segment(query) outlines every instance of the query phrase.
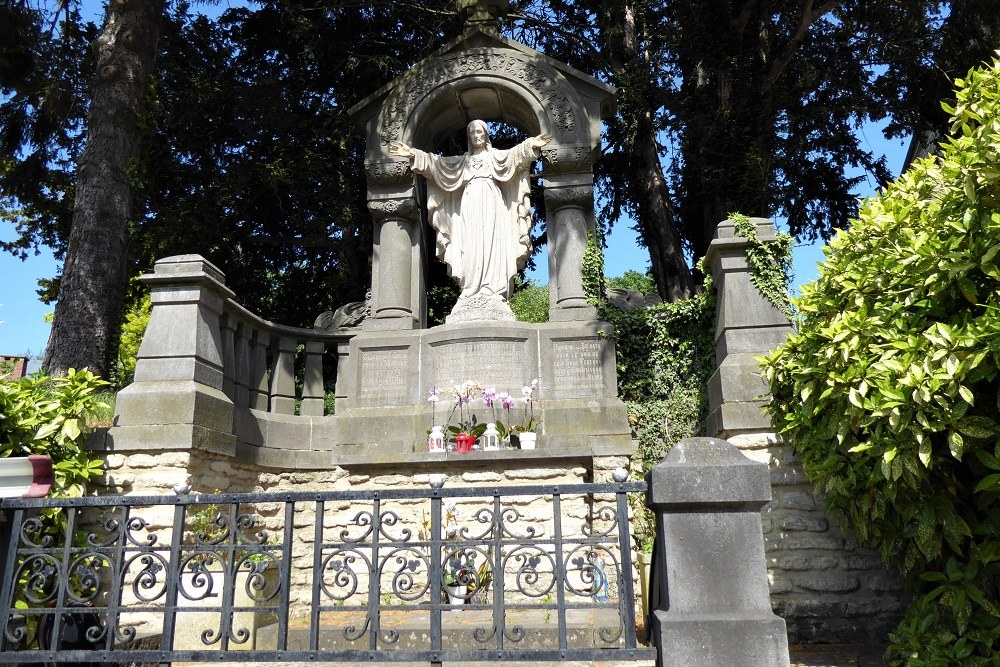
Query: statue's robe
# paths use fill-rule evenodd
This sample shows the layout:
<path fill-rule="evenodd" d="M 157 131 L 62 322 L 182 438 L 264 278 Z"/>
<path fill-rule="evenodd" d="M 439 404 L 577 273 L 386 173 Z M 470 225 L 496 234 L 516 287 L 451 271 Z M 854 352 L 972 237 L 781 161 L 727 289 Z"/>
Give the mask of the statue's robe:
<path fill-rule="evenodd" d="M 437 232 L 437 256 L 449 266 L 449 272 L 461 285 L 461 299 L 480 294 L 508 297 L 514 275 L 523 267 L 531 248 L 530 235 L 531 221 L 528 177 L 530 166 L 540 153 L 528 140 L 509 150 L 488 149 L 477 155 L 442 157 L 414 149 L 412 170 L 427 179 L 429 221 Z"/>

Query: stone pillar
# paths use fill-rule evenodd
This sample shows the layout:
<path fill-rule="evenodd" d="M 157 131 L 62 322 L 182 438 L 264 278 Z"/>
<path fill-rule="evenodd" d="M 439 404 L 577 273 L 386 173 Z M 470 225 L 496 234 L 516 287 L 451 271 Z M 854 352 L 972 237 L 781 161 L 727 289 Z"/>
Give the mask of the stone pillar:
<path fill-rule="evenodd" d="M 771 611 L 759 510 L 772 498 L 767 466 L 751 461 L 726 441 L 710 438 L 688 438 L 675 445 L 660 464 L 650 470 L 648 504 L 655 513 L 659 544 L 653 565 L 658 595 L 651 619 L 652 639 L 660 654 L 658 665 L 665 667 L 687 667 L 691 665 L 724 665 L 728 667 L 787 667 L 789 659 L 785 622 Z"/>
<path fill-rule="evenodd" d="M 782 441 L 761 409 L 767 393 L 755 357 L 771 352 L 785 340 L 790 330 L 787 318 L 751 283 L 746 256 L 749 240 L 736 235 L 733 221 L 721 222 L 706 256 L 718 293 L 716 344 L 717 369 L 709 383 L 710 412 L 706 432 L 725 437 L 746 456 L 767 466 L 775 499 L 763 508 L 762 520 L 773 609 L 784 618 L 792 641 L 850 642 L 855 641 L 881 641 L 898 620 L 901 608 L 898 592 L 901 586 L 897 572 L 882 569 L 879 557 L 827 519 L 790 444 Z M 767 219 L 753 219 L 760 240 L 774 239 L 775 229 Z"/>
<path fill-rule="evenodd" d="M 372 276 L 372 312 L 363 325 L 366 330 L 401 330 L 419 328 L 421 324 L 422 276 L 423 269 L 420 257 L 420 217 L 418 207 L 414 197 L 406 197 L 369 200 L 368 205 L 374 220 L 374 242 Z"/>
<path fill-rule="evenodd" d="M 593 228 L 593 180 L 592 173 L 546 178 L 544 194 L 548 229 L 548 249 L 550 301 L 550 322 L 596 320 L 596 308 L 587 301 L 583 286 L 582 269 L 588 234 Z"/>
<path fill-rule="evenodd" d="M 790 331 L 788 319 L 751 282 L 746 254 L 750 241 L 736 235 L 734 223 L 728 220 L 720 223 L 707 252 L 705 264 L 710 269 L 717 292 L 716 370 L 709 382 L 709 413 L 706 433 L 728 438 L 739 434 L 772 431 L 770 420 L 761 410 L 768 389 L 761 378 L 759 365 L 755 358 L 776 348 L 783 343 Z M 754 218 L 759 240 L 766 241 L 775 238 L 775 229 L 768 219 Z"/>
<path fill-rule="evenodd" d="M 224 394 L 223 350 L 220 320 L 225 301 L 234 295 L 224 284 L 224 275 L 203 257 L 196 255 L 183 255 L 166 258 L 156 262 L 153 273 L 142 277 L 142 281 L 152 288 L 150 320 L 139 351 L 133 383 L 118 394 L 114 427 L 108 432 L 112 450 L 158 450 L 199 448 L 222 454 L 233 454 L 236 437 L 232 434 L 233 402 Z"/>

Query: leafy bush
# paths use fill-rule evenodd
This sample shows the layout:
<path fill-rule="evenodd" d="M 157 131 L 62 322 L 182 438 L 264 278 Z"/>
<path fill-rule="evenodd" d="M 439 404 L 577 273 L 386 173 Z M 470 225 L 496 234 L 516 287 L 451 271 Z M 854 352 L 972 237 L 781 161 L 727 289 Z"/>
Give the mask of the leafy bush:
<path fill-rule="evenodd" d="M 146 329 L 148 325 L 151 311 L 151 300 L 148 292 L 138 297 L 134 303 L 125 313 L 119 337 L 117 354 L 114 366 L 111 372 L 113 387 L 119 390 L 130 384 L 133 378 L 138 352 Z"/>
<path fill-rule="evenodd" d="M 516 289 L 510 299 L 510 306 L 518 321 L 532 323 L 543 323 L 548 321 L 549 315 L 549 290 L 547 285 L 540 286 L 535 284 L 530 280 L 525 280 L 522 286 Z"/>
<path fill-rule="evenodd" d="M 631 289 L 647 295 L 653 294 L 657 294 L 657 288 L 654 280 L 650 272 L 640 273 L 634 270 L 627 270 L 622 276 L 616 277 L 611 277 L 606 280 L 607 287 L 615 289 Z"/>
<path fill-rule="evenodd" d="M 109 384 L 87 371 L 76 371 L 71 369 L 67 376 L 53 378 L 40 374 L 29 376 L 16 382 L 0 381 L 0 457 L 25 456 L 33 454 L 49 455 L 53 461 L 55 481 L 52 491 L 53 495 L 82 496 L 87 480 L 102 474 L 101 461 L 91 456 L 83 447 L 87 432 L 87 417 L 102 407 L 94 393 Z"/>
<path fill-rule="evenodd" d="M 1000 64 L 995 63 L 960 80 L 951 138 L 942 146 L 941 155 L 919 161 L 879 197 L 864 203 L 858 222 L 832 242 L 817 281 L 803 288 L 796 330 L 784 346 L 764 360 L 775 426 L 793 445 L 809 477 L 825 495 L 828 508 L 844 517 L 859 536 L 879 549 L 886 560 L 896 559 L 915 597 L 890 641 L 889 664 L 912 667 L 996 665 L 1000 655 L 1000 408 L 998 401 L 1000 353 L 1000 108 Z"/>

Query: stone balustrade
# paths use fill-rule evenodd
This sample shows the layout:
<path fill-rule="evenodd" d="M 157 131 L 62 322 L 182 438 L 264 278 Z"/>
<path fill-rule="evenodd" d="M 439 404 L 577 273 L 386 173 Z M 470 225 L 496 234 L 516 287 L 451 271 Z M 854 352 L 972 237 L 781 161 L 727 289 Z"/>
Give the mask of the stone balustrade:
<path fill-rule="evenodd" d="M 355 332 L 349 328 L 331 332 L 278 325 L 258 317 L 232 299 L 227 299 L 220 321 L 223 368 L 223 393 L 232 400 L 234 407 L 249 408 L 282 415 L 321 416 L 325 414 L 325 389 L 330 383 L 325 375 L 325 355 L 335 355 L 335 364 L 330 365 L 335 372 L 341 368 L 340 362 L 347 354 L 347 347 Z M 301 388 L 297 387 L 296 378 L 302 376 Z M 342 391 L 336 391 L 334 396 L 343 397 Z"/>

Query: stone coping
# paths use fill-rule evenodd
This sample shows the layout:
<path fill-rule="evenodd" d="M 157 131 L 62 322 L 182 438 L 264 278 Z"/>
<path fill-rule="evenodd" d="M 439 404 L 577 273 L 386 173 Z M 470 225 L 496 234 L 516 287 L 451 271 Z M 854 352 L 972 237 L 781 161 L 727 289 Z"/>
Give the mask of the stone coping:
<path fill-rule="evenodd" d="M 425 470 L 437 468 L 456 469 L 463 467 L 489 467 L 493 464 L 553 464 L 588 461 L 596 457 L 617 456 L 633 456 L 638 445 L 628 437 L 583 437 L 572 443 L 556 436 L 549 442 L 545 436 L 539 436 L 539 447 L 534 450 L 507 449 L 496 451 L 432 454 L 428 452 L 401 451 L 393 447 L 381 448 L 377 445 L 340 445 L 321 450 L 301 449 L 288 449 L 237 442 L 232 452 L 214 452 L 246 463 L 274 469 L 290 470 L 301 469 L 328 469 L 336 466 L 355 467 L 396 467 L 403 465 Z M 159 438 L 130 438 L 124 444 L 105 427 L 96 429 L 87 440 L 86 447 L 92 451 L 111 453 L 158 453 L 166 451 Z M 209 449 L 195 445 L 194 449 Z M 156 429 L 152 426 L 143 429 Z"/>

